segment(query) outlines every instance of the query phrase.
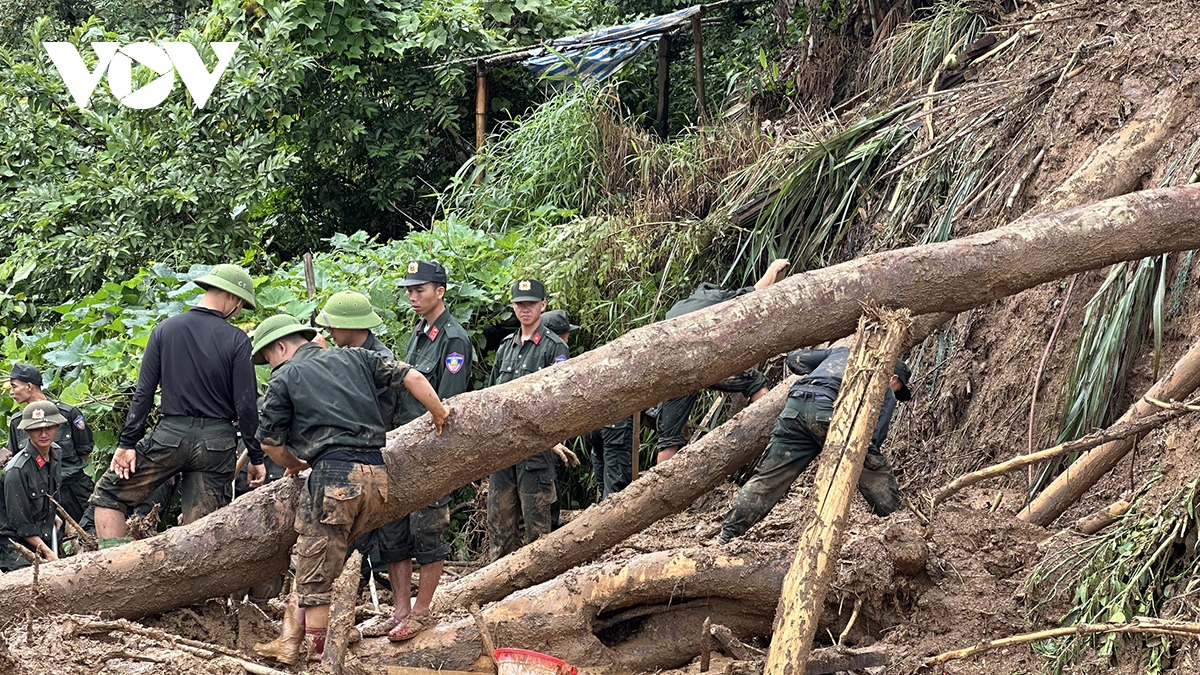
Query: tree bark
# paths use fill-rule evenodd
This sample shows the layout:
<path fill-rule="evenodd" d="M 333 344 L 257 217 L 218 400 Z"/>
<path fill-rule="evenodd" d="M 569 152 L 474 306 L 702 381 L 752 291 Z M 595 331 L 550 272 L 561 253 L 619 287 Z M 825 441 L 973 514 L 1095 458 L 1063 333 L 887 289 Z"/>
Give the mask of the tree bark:
<path fill-rule="evenodd" d="M 574 567 L 591 561 L 628 537 L 638 533 L 664 517 L 677 513 L 725 481 L 727 477 L 762 453 L 769 439 L 773 425 L 786 400 L 788 388 L 798 378 L 794 376 L 776 386 L 765 396 L 742 411 L 670 461 L 654 467 L 625 489 L 590 507 L 556 531 L 455 582 L 441 586 L 435 599 L 435 609 L 445 610 L 498 600 L 518 590 L 546 581 Z"/>
<path fill-rule="evenodd" d="M 1062 212 L 1030 218 L 1005 227 L 943 243 L 881 253 L 799 275 L 712 308 L 641 328 L 591 352 L 501 386 L 456 396 L 445 434 L 436 437 L 427 416 L 406 425 L 389 441 L 385 454 L 390 477 L 388 506 L 363 525 L 373 528 L 431 502 L 456 488 L 545 449 L 553 442 L 589 431 L 665 399 L 701 389 L 778 353 L 851 333 L 868 298 L 885 307 L 909 307 L 914 313 L 961 312 L 1068 274 L 1170 251 L 1200 248 L 1200 185 L 1145 191 Z M 162 611 L 229 593 L 266 579 L 284 569 L 295 537 L 292 527 L 297 480 L 282 480 L 238 499 L 235 505 L 153 538 L 44 565 L 38 607 L 133 616 Z M 31 603 L 29 570 L 0 576 L 0 593 L 9 600 L 0 607 L 0 621 L 10 619 Z"/>
<path fill-rule="evenodd" d="M 1093 535 L 1114 523 L 1126 514 L 1132 508 L 1132 503 L 1123 498 L 1076 522 L 1075 528 L 1084 535 Z"/>
<path fill-rule="evenodd" d="M 784 580 L 764 675 L 803 675 L 824 607 L 825 596 L 833 578 L 851 502 L 880 413 L 902 340 L 911 323 L 911 316 L 905 309 L 898 312 L 879 312 L 877 317 L 863 316 L 848 362 L 823 451 L 819 457 L 811 504 L 805 511 L 813 511 L 800 537 L 794 560 Z"/>
<path fill-rule="evenodd" d="M 1076 460 L 1024 509 L 1017 515 L 1021 520 L 1045 527 L 1054 521 L 1106 474 L 1133 448 L 1139 436 L 1135 435 L 1101 445 Z M 1166 375 L 1152 386 L 1117 422 L 1117 426 L 1159 413 L 1162 408 L 1147 400 L 1180 401 L 1190 395 L 1200 384 L 1200 342 L 1196 342 Z"/>
<path fill-rule="evenodd" d="M 745 637 L 767 634 L 789 556 L 784 547 L 772 547 L 759 554 L 728 555 L 714 548 L 650 553 L 622 562 L 579 568 L 543 584 L 513 594 L 481 610 L 484 621 L 495 633 L 497 645 L 522 647 L 555 655 L 576 667 L 609 668 L 613 672 L 647 672 L 683 666 L 700 653 L 704 618 L 717 617 L 737 635 Z M 351 648 L 362 663 L 465 670 L 480 657 L 481 641 L 477 622 L 470 615 L 425 631 L 406 643 L 390 643 L 384 638 L 368 638 Z"/>
<path fill-rule="evenodd" d="M 341 573 L 333 585 L 326 644 L 322 661 L 332 675 L 344 675 L 347 649 L 350 643 L 350 632 L 354 630 L 355 608 L 357 603 L 361 571 L 362 553 L 356 550 L 347 559 Z"/>
<path fill-rule="evenodd" d="M 1065 181 L 1048 196 L 1043 207 L 1035 208 L 1034 213 L 1062 210 L 1137 190 L 1144 176 L 1151 172 L 1159 158 L 1162 145 L 1172 137 L 1196 106 L 1196 88 L 1194 82 L 1179 86 L 1171 86 L 1158 93 L 1150 103 L 1137 111 L 1124 126 L 1098 146 Z"/>

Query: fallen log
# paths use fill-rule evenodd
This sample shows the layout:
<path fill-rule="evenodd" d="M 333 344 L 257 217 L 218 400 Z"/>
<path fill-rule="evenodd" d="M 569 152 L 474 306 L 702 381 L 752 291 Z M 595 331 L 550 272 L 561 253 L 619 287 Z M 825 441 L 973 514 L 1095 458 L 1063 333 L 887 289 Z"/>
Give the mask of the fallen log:
<path fill-rule="evenodd" d="M 788 389 L 798 378 L 790 376 L 778 384 L 767 395 L 747 407 L 669 462 L 654 467 L 645 477 L 600 503 L 591 506 L 559 529 L 471 574 L 439 588 L 434 603 L 439 610 L 498 600 L 517 590 L 548 580 L 573 567 L 590 562 L 628 537 L 640 532 L 659 520 L 687 508 L 696 499 L 723 483 L 727 477 L 757 457 L 765 447 L 774 423 L 785 402 Z M 917 316 L 904 341 L 904 349 L 909 349 L 954 316 L 946 313 Z"/>
<path fill-rule="evenodd" d="M 804 675 L 827 675 L 844 671 L 858 671 L 862 669 L 888 665 L 888 651 L 880 647 L 871 647 L 863 649 L 849 649 L 842 647 L 830 647 L 813 651 L 804 670 Z"/>
<path fill-rule="evenodd" d="M 762 453 L 769 439 L 774 423 L 786 401 L 788 388 L 798 377 L 792 376 L 773 388 L 767 394 L 668 462 L 653 467 L 636 482 L 587 509 L 557 530 L 469 575 L 438 588 L 434 609 L 441 610 L 491 602 L 554 577 L 576 566 L 590 562 L 622 541 L 665 517 L 683 510 L 695 500 L 724 482 L 727 477 Z"/>
<path fill-rule="evenodd" d="M 1029 218 L 1009 226 L 947 242 L 870 255 L 843 264 L 796 275 L 767 288 L 708 309 L 634 330 L 608 345 L 504 385 L 455 397 L 446 433 L 436 437 L 427 416 L 406 425 L 389 441 L 385 455 L 390 480 L 388 506 L 362 525 L 375 527 L 431 502 L 462 485 L 540 451 L 554 442 L 610 423 L 661 400 L 701 389 L 778 353 L 851 333 L 868 298 L 883 306 L 910 308 L 914 313 L 959 312 L 1072 273 L 1165 252 L 1200 247 L 1200 186 L 1192 185 L 1141 192 L 1066 211 Z M 285 568 L 292 543 L 296 480 L 284 479 L 246 495 L 233 504 L 195 522 L 142 541 L 47 564 L 38 607 L 129 616 L 157 612 L 227 594 L 271 577 Z M 9 600 L 0 607 L 0 621 L 12 620 L 30 603 L 30 570 L 0 576 L 0 593 Z"/>
<path fill-rule="evenodd" d="M 554 655 L 580 668 L 606 668 L 613 672 L 651 672 L 685 665 L 701 652 L 701 628 L 706 617 L 717 618 L 739 636 L 767 635 L 790 553 L 781 547 L 771 547 L 762 553 L 734 556 L 708 549 L 657 552 L 636 557 L 628 561 L 578 568 L 545 583 L 513 594 L 481 610 L 482 622 L 494 632 L 496 646 L 532 649 Z M 477 662 L 482 647 L 477 619 L 465 616 L 428 629 L 406 643 L 390 643 L 384 638 L 366 639 L 351 648 L 361 663 L 466 670 Z"/>
<path fill-rule="evenodd" d="M 1103 444 L 1077 459 L 1017 515 L 1021 520 L 1045 527 L 1054 521 L 1106 474 L 1133 448 L 1138 436 L 1134 435 Z M 1118 425 L 1145 418 L 1158 413 L 1161 409 L 1153 400 L 1167 401 L 1182 400 L 1191 395 L 1200 385 L 1200 342 L 1196 342 L 1175 364 L 1167 374 L 1150 388 L 1118 421 Z"/>
<path fill-rule="evenodd" d="M 911 324 L 911 315 L 905 310 L 894 312 L 869 310 L 862 318 L 849 358 L 823 450 L 819 456 L 811 503 L 804 511 L 811 511 L 797 546 L 794 560 L 785 578 L 774 625 L 773 636 L 763 675 L 798 675 L 804 672 L 824 607 L 825 597 L 834 575 L 849 509 L 878 420 L 904 335 Z"/>
<path fill-rule="evenodd" d="M 711 636 L 721 645 L 723 652 L 737 660 L 751 660 L 762 659 L 767 655 L 763 651 L 751 646 L 747 645 L 733 635 L 732 631 L 724 625 L 717 624 L 710 627 Z"/>
<path fill-rule="evenodd" d="M 1113 441 L 1126 439 L 1132 436 L 1140 436 L 1173 420 L 1194 411 L 1182 406 L 1158 411 L 1148 417 L 1133 419 L 1125 419 L 1112 426 L 1077 440 L 1071 441 L 1043 450 L 1018 456 L 1000 463 L 958 477 L 936 494 L 932 501 L 935 506 L 945 501 L 951 496 L 969 486 L 1055 457 L 1089 450 Z"/>

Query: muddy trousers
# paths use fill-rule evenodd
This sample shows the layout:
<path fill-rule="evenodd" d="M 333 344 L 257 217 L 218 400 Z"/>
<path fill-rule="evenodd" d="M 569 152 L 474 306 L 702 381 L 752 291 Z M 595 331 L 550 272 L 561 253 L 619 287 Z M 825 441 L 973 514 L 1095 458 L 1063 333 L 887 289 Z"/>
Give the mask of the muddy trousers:
<path fill-rule="evenodd" d="M 833 411 L 833 399 L 826 396 L 790 397 L 772 430 L 772 437 L 752 476 L 739 492 L 731 508 L 724 516 L 720 539 L 722 544 L 744 533 L 766 516 L 775 505 L 786 496 L 792 484 L 817 456 L 823 447 Z M 858 489 L 876 514 L 885 517 L 900 506 L 898 486 L 888 460 L 873 446 L 865 458 L 863 471 L 858 483 Z"/>
<path fill-rule="evenodd" d="M 548 450 L 488 476 L 487 523 L 490 560 L 494 561 L 521 547 L 520 520 L 524 520 L 524 543 L 531 543 L 552 529 L 551 506 L 557 500 L 553 451 Z"/>

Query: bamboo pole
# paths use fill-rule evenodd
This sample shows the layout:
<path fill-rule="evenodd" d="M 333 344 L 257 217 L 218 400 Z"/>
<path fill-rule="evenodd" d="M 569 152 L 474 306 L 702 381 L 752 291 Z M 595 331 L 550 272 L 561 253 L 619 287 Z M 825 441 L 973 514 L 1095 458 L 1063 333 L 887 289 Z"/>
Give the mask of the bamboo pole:
<path fill-rule="evenodd" d="M 944 502 L 951 496 L 971 485 L 1050 459 L 1072 453 L 1086 451 L 1108 443 L 1139 435 L 1159 427 L 1170 421 L 1195 411 L 1181 405 L 1155 413 L 1147 417 L 1123 420 L 1106 429 L 1099 431 L 1077 440 L 1068 442 L 1043 450 L 1018 456 L 1008 460 L 961 476 L 955 479 L 935 495 L 933 502 L 934 506 Z"/>
<path fill-rule="evenodd" d="M 1132 506 L 1132 502 L 1126 499 L 1121 499 L 1098 511 L 1077 521 L 1075 528 L 1084 535 L 1093 535 L 1112 524 L 1128 513 Z"/>
<path fill-rule="evenodd" d="M 1082 624 L 1028 633 L 1001 639 L 983 641 L 973 646 L 940 654 L 926 659 L 923 665 L 928 666 L 937 665 L 953 660 L 969 658 L 977 654 L 1005 647 L 1072 635 L 1090 635 L 1116 633 L 1140 633 L 1200 637 L 1200 623 L 1166 620 L 1149 617 L 1135 617 L 1132 621 L 1125 623 Z"/>
<path fill-rule="evenodd" d="M 656 126 L 658 135 L 664 139 L 668 136 L 669 130 L 668 116 L 669 112 L 669 57 L 671 38 L 670 34 L 664 33 L 659 36 L 657 48 L 657 109 Z"/>
<path fill-rule="evenodd" d="M 700 125 L 707 123 L 708 117 L 706 107 L 706 102 L 704 76 L 703 54 L 702 18 L 705 8 L 701 6 L 700 10 L 691 20 L 693 36 L 694 58 L 694 65 L 696 85 L 697 118 Z"/>
<path fill-rule="evenodd" d="M 483 61 L 477 61 L 476 66 L 475 127 L 477 156 L 484 149 L 486 142 L 486 130 L 487 118 L 486 114 L 488 99 L 488 83 L 486 69 Z M 476 184 L 482 182 L 483 172 L 477 172 L 475 179 Z"/>
<path fill-rule="evenodd" d="M 764 675 L 798 675 L 804 673 L 828 588 L 835 570 L 850 504 L 879 415 L 895 362 L 912 319 L 908 311 L 869 310 L 860 321 L 823 451 L 820 456 L 813 494 L 814 517 L 809 519 L 798 544 L 794 560 L 784 580 Z"/>
<path fill-rule="evenodd" d="M 1134 446 L 1137 435 L 1108 442 L 1095 448 L 1075 461 L 1062 473 L 1017 516 L 1022 520 L 1045 527 L 1052 522 L 1074 503 L 1117 464 Z M 1127 410 L 1117 424 L 1125 423 L 1152 415 L 1161 409 L 1153 400 L 1180 400 L 1188 396 L 1200 386 L 1200 340 L 1172 367 L 1166 375 L 1152 386 L 1143 397 Z"/>
<path fill-rule="evenodd" d="M 633 413 L 632 432 L 632 444 L 631 451 L 632 455 L 631 468 L 631 483 L 637 480 L 639 472 L 641 443 L 641 425 L 642 411 L 638 410 Z"/>

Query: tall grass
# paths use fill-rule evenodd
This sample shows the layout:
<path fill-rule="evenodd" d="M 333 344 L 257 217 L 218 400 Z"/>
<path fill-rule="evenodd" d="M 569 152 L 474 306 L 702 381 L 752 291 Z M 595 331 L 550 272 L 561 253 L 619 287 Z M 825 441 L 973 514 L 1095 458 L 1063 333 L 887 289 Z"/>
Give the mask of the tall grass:
<path fill-rule="evenodd" d="M 918 13 L 912 21 L 900 25 L 878 48 L 860 79 L 859 90 L 876 93 L 906 88 L 914 84 L 929 83 L 948 55 L 952 55 L 984 34 L 988 26 L 988 12 L 983 3 L 966 0 L 944 0 Z"/>

